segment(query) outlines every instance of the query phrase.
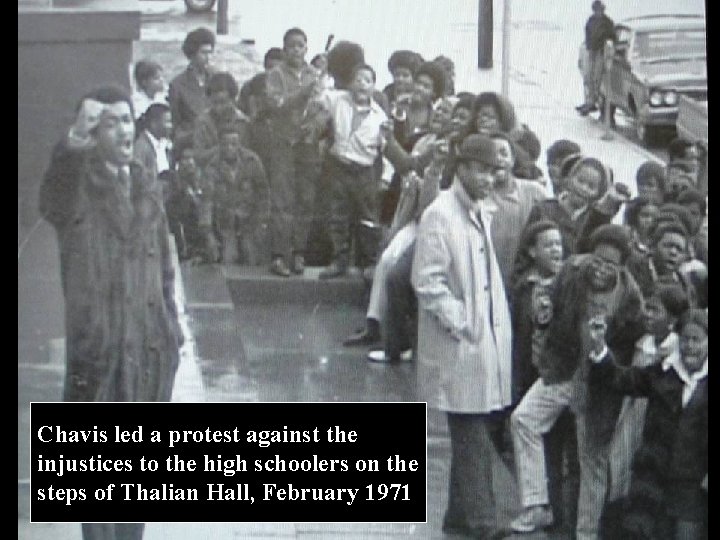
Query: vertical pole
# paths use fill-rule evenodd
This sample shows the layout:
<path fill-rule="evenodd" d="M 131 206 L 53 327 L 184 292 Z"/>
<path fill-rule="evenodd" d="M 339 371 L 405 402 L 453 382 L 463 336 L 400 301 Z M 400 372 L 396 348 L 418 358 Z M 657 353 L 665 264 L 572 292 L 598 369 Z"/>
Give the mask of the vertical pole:
<path fill-rule="evenodd" d="M 613 41 L 607 40 L 604 46 L 603 53 L 603 66 L 604 68 L 603 75 L 605 90 L 604 108 L 603 112 L 604 120 L 603 124 L 604 132 L 601 139 L 605 141 L 612 141 L 614 137 L 612 132 L 610 115 L 611 105 L 609 97 L 611 90 L 610 86 L 611 84 L 610 75 L 612 66 L 614 51 Z"/>
<path fill-rule="evenodd" d="M 216 31 L 217 35 L 228 35 L 228 0 L 218 0 L 217 9 L 217 27 Z"/>
<path fill-rule="evenodd" d="M 489 69 L 493 67 L 493 0 L 478 0 L 478 68 L 483 69 Z"/>
<path fill-rule="evenodd" d="M 510 46 L 511 14 L 511 0 L 504 0 L 503 5 L 503 21 L 502 44 L 502 58 L 501 93 L 505 98 L 509 98 L 509 82 L 510 60 Z"/>

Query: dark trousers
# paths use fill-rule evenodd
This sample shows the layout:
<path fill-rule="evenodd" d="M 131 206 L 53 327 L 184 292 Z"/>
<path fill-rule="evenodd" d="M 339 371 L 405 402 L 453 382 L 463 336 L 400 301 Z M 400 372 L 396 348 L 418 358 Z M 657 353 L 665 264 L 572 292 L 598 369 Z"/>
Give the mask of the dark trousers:
<path fill-rule="evenodd" d="M 412 243 L 389 271 L 386 279 L 387 301 L 387 312 L 384 321 L 383 335 L 385 340 L 385 351 L 387 357 L 397 357 L 403 351 L 413 347 L 416 328 L 417 300 L 411 282 L 411 275 L 415 244 Z"/>
<path fill-rule="evenodd" d="M 314 206 L 320 172 L 319 148 L 317 144 L 300 142 L 292 144 L 285 140 L 273 136 L 272 143 L 272 156 L 268 163 L 268 173 L 272 212 L 272 250 L 273 256 L 289 257 L 292 252 L 304 253 L 306 247 L 308 234 L 313 217 Z"/>
<path fill-rule="evenodd" d="M 496 512 L 493 481 L 492 459 L 493 445 L 487 424 L 488 416 L 481 414 L 467 414 L 447 413 L 451 447 L 451 455 L 448 506 L 445 514 L 443 529 L 452 529 L 478 533 L 492 531 L 496 526 Z"/>
<path fill-rule="evenodd" d="M 544 437 L 545 452 L 548 481 L 548 495 L 556 524 L 563 524 L 570 530 L 575 531 L 577 516 L 577 504 L 579 493 L 579 465 L 577 449 L 577 438 L 574 414 L 567 408 L 560 416 L 553 427 Z"/>
<path fill-rule="evenodd" d="M 142 540 L 145 524 L 143 523 L 82 523 L 82 530 L 83 540 Z"/>
<path fill-rule="evenodd" d="M 377 194 L 378 186 L 373 166 L 348 165 L 339 161 L 332 155 L 328 155 L 324 171 L 324 186 L 327 191 L 328 202 L 327 209 L 327 228 L 333 247 L 334 259 L 345 264 L 349 263 L 352 236 L 353 231 L 364 230 L 359 226 L 362 221 L 377 223 Z M 375 249 L 371 244 L 372 235 L 361 233 L 357 235 L 359 257 L 373 257 Z"/>

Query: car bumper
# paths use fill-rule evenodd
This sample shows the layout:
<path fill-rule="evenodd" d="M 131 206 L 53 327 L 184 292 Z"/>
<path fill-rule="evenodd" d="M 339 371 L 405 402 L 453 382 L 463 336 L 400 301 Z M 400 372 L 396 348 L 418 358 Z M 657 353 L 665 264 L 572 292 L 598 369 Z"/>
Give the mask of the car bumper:
<path fill-rule="evenodd" d="M 678 106 L 668 107 L 651 107 L 647 105 L 641 109 L 639 117 L 643 124 L 647 126 L 668 127 L 674 127 L 678 116 Z"/>

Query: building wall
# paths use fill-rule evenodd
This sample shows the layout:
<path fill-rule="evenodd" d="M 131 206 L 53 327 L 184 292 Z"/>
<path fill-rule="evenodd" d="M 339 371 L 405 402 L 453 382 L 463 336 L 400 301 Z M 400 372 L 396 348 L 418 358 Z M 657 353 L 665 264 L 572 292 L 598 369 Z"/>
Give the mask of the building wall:
<path fill-rule="evenodd" d="M 132 61 L 132 42 L 139 38 L 140 12 L 96 12 L 54 9 L 34 10 L 18 11 L 18 192 L 19 226 L 22 231 L 37 222 L 37 192 L 52 147 L 72 121 L 75 106 L 80 96 L 93 87 L 111 83 L 130 89 L 129 66 Z"/>
<path fill-rule="evenodd" d="M 18 362 L 23 363 L 48 362 L 51 358 L 52 342 L 64 336 L 64 305 L 60 281 L 59 258 L 53 227 L 40 218 L 38 210 L 38 191 L 52 148 L 72 122 L 77 101 L 86 92 L 96 86 L 111 83 L 130 89 L 129 72 L 133 41 L 139 38 L 140 12 L 104 13 L 55 9 L 33 10 L 19 8 L 18 21 Z"/>

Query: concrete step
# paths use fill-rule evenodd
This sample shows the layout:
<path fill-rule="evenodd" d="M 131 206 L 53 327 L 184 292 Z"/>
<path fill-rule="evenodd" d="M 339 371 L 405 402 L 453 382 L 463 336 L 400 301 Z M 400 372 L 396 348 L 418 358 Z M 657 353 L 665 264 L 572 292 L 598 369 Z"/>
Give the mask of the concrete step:
<path fill-rule="evenodd" d="M 329 280 L 320 280 L 318 276 L 323 269 L 319 267 L 307 268 L 304 275 L 285 278 L 271 275 L 266 268 L 255 268 L 235 266 L 224 267 L 225 278 L 232 297 L 235 304 L 292 304 L 299 305 L 314 304 L 347 305 L 363 307 L 366 301 L 366 285 L 359 271 L 353 270 L 346 277 Z"/>

